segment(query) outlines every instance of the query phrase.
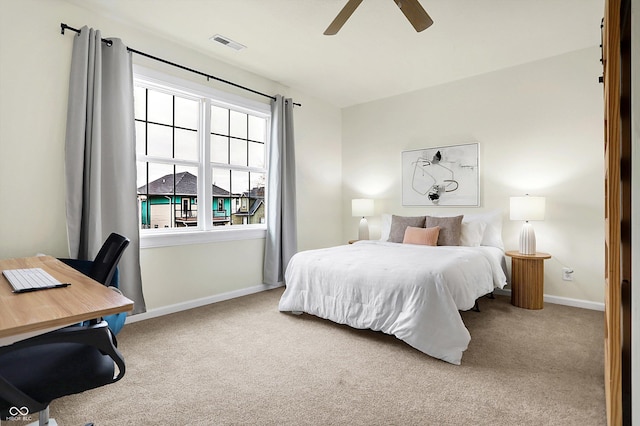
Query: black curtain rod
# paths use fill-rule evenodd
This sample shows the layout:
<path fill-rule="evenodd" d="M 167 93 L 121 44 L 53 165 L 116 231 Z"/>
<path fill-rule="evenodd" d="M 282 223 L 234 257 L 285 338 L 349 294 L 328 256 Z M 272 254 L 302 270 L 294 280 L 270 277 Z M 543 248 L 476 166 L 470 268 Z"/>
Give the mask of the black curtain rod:
<path fill-rule="evenodd" d="M 205 77 L 208 79 L 206 80 L 212 79 L 253 93 L 259 95 L 275 100 L 275 97 L 252 89 L 232 82 L 185 66 L 160 58 L 135 49 L 127 47 L 127 51 L 176 67 Z M 65 23 L 61 23 L 61 34 L 65 35 L 65 30 L 69 30 L 79 34 L 80 30 L 69 26 Z M 109 40 L 103 38 L 102 41 L 109 46 L 113 43 Z M 293 102 L 293 105 L 297 106 L 301 106 L 301 104 Z"/>

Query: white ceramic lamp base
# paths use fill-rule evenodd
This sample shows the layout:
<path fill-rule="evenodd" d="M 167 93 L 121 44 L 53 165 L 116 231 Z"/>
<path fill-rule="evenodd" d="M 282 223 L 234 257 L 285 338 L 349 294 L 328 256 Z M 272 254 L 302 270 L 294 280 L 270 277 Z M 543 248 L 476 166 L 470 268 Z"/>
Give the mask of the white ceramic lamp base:
<path fill-rule="evenodd" d="M 359 225 L 358 238 L 360 240 L 369 240 L 369 229 L 367 220 L 363 217 L 360 221 Z"/>
<path fill-rule="evenodd" d="M 519 245 L 519 250 L 520 254 L 531 255 L 536 254 L 536 242 L 535 233 L 533 227 L 529 222 L 525 222 L 523 226 L 520 234 Z"/>

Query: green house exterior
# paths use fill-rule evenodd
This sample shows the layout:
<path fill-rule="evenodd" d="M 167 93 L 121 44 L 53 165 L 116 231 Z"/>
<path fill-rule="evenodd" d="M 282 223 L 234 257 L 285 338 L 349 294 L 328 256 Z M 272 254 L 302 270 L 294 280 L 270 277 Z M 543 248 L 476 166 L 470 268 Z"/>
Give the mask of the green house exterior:
<path fill-rule="evenodd" d="M 197 177 L 187 171 L 164 176 L 138 188 L 138 197 L 141 216 L 141 228 L 166 228 L 196 226 L 198 213 L 197 185 Z M 226 225 L 264 222 L 264 188 L 255 188 L 247 193 L 239 194 L 233 194 L 213 184 L 212 193 L 213 195 L 211 205 L 213 225 Z"/>

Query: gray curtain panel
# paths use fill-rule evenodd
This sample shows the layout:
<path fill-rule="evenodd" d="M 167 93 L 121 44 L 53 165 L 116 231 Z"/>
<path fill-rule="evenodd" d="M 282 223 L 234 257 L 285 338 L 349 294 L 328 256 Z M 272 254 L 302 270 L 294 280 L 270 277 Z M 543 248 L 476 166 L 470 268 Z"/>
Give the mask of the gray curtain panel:
<path fill-rule="evenodd" d="M 267 234 L 265 246 L 264 273 L 264 283 L 272 285 L 281 284 L 284 280 L 284 273 L 289 260 L 297 251 L 296 189 L 295 184 L 295 159 L 293 121 L 293 100 L 285 99 L 280 95 L 276 95 L 276 99 L 271 104 L 272 119 L 271 124 L 271 134 L 267 188 Z"/>
<path fill-rule="evenodd" d="M 146 312 L 146 308 L 142 290 L 139 256 L 139 230 L 137 221 L 135 135 L 133 97 L 133 79 L 131 59 L 126 47 L 119 39 L 112 39 L 111 47 L 101 42 L 100 31 L 90 29 L 85 26 L 74 39 L 69 89 L 65 158 L 67 201 L 67 223 L 69 243 L 69 257 L 92 261 L 109 234 L 114 231 L 132 240 L 119 263 L 121 289 L 126 296 L 134 301 L 134 313 Z"/>

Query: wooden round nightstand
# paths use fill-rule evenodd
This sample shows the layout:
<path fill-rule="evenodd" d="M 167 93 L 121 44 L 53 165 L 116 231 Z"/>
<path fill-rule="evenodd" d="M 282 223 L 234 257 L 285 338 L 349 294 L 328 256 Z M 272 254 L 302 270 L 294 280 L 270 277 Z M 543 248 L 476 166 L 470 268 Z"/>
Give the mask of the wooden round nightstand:
<path fill-rule="evenodd" d="M 504 254 L 512 258 L 511 279 L 511 304 L 515 306 L 527 309 L 543 309 L 544 283 L 544 260 L 551 258 L 551 254 L 538 252 L 531 255 L 522 254 L 517 251 L 508 251 Z"/>

